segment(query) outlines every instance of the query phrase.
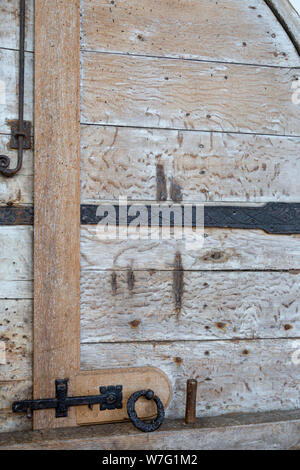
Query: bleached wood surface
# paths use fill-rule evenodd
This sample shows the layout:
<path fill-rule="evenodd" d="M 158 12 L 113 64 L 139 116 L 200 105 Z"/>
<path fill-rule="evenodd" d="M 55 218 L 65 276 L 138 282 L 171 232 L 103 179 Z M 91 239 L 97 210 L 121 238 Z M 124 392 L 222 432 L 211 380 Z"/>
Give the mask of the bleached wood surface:
<path fill-rule="evenodd" d="M 300 64 L 299 58 L 292 44 L 288 39 L 285 32 L 263 0 L 252 0 L 251 4 L 240 0 L 219 0 L 216 8 L 216 0 L 179 0 L 159 1 L 155 0 L 131 1 L 121 0 L 113 2 L 109 0 L 81 0 L 82 16 L 82 49 L 144 55 L 162 56 L 245 63 L 264 64 L 279 66 L 295 66 Z"/>
<path fill-rule="evenodd" d="M 0 80 L 4 82 L 5 86 L 5 92 L 4 103 L 0 105 L 0 134 L 10 134 L 10 128 L 7 122 L 10 119 L 18 119 L 18 51 L 0 49 Z M 24 90 L 24 119 L 33 122 L 33 53 L 25 53 L 25 80 L 26 86 Z"/>
<path fill-rule="evenodd" d="M 167 188 L 167 198 L 171 200 L 171 186 L 173 180 L 180 186 L 183 201 L 188 202 L 219 201 L 250 201 L 254 202 L 281 201 L 299 201 L 299 180 L 298 176 L 300 171 L 299 138 L 287 138 L 256 135 L 196 132 L 92 126 L 81 127 L 81 203 L 94 203 L 104 200 L 118 199 L 122 195 L 134 200 L 157 200 L 157 167 L 162 166 Z"/>
<path fill-rule="evenodd" d="M 1 18 L 0 31 L 0 48 L 13 49 L 19 49 L 19 0 L 0 0 L 0 14 Z M 25 46 L 25 51 L 33 51 L 34 33 L 33 35 L 34 23 L 34 0 L 26 0 L 26 13 Z"/>
<path fill-rule="evenodd" d="M 214 131 L 242 132 L 284 135 L 299 135 L 299 109 L 292 101 L 292 84 L 299 75 L 299 70 L 198 62 L 175 59 L 171 60 L 145 57 L 134 57 L 88 52 L 83 52 L 82 57 L 82 74 L 81 119 L 83 123 L 102 124 Z"/>
<path fill-rule="evenodd" d="M 128 286 L 128 274 L 123 272 L 102 272 L 92 273 L 84 272 L 81 279 L 81 341 L 85 343 L 134 341 L 205 340 L 244 338 L 269 338 L 300 337 L 299 302 L 299 292 L 300 274 L 296 275 L 290 273 L 276 272 L 183 272 L 183 290 L 180 309 L 176 304 L 173 271 L 151 272 L 134 272 L 134 286 L 130 290 Z"/>
<path fill-rule="evenodd" d="M 198 416 L 213 416 L 227 413 L 248 412 L 259 412 L 277 409 L 288 410 L 300 408 L 299 390 L 299 367 L 292 363 L 292 355 L 299 347 L 299 341 L 290 339 L 277 339 L 279 340 L 217 341 L 193 341 L 171 342 L 166 341 L 149 343 L 116 343 L 82 344 L 81 351 L 81 366 L 85 369 L 106 368 L 109 363 L 109 368 L 151 365 L 159 368 L 165 372 L 173 384 L 173 397 L 167 412 L 169 418 L 184 418 L 185 408 L 186 379 L 194 378 L 198 380 L 197 403 Z"/>
<path fill-rule="evenodd" d="M 97 226 L 81 226 L 81 267 L 82 271 L 112 270 L 117 269 L 126 270 L 130 269 L 137 270 L 166 270 L 173 269 L 176 253 L 181 253 L 183 269 L 189 270 L 279 270 L 300 269 L 300 235 L 271 235 L 258 230 L 224 229 L 205 228 L 204 245 L 198 249 L 190 249 L 181 240 L 149 241 L 123 240 L 119 241 L 113 240 L 100 240 L 97 235 Z"/>
<path fill-rule="evenodd" d="M 0 281 L 27 281 L 33 279 L 32 252 L 32 241 L 33 229 L 32 227 L 18 226 L 2 226 L 0 229 Z"/>
<path fill-rule="evenodd" d="M 31 300 L 0 300 L 1 341 L 5 342 L 6 359 L 5 363 L 0 365 L 0 382 L 27 380 L 31 378 L 32 370 L 32 322 L 33 312 Z M 5 407 L 7 407 L 7 401 Z"/>
<path fill-rule="evenodd" d="M 24 152 L 24 164 L 20 172 L 16 178 L 5 178 L 0 175 L 0 205 L 11 204 L 15 204 L 19 205 L 26 204 L 33 204 L 33 152 L 29 150 Z M 17 154 L 15 150 L 9 149 L 9 145 L 10 137 L 6 135 L 0 135 L 0 145 L 1 153 L 6 154 L 10 159 L 11 157 L 12 166 L 15 167 L 17 158 Z"/>

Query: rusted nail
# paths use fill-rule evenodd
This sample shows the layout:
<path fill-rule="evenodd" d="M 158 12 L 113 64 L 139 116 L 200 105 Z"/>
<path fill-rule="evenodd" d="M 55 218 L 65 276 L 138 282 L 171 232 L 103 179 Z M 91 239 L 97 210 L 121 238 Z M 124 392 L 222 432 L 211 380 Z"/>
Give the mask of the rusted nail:
<path fill-rule="evenodd" d="M 186 401 L 186 406 L 185 423 L 188 424 L 195 424 L 196 420 L 196 405 L 197 385 L 197 381 L 194 379 L 189 379 L 188 381 L 187 379 Z"/>

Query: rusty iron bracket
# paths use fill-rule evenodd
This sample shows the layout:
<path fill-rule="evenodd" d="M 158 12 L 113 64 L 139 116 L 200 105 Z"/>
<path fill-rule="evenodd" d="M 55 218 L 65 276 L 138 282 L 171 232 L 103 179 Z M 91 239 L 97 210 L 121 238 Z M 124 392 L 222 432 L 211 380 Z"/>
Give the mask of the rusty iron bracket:
<path fill-rule="evenodd" d="M 18 149 L 19 147 L 19 129 L 20 127 L 19 120 L 9 120 L 9 125 L 11 129 L 11 139 L 9 145 L 10 149 Z M 30 150 L 32 147 L 32 141 L 31 137 L 32 129 L 32 125 L 31 121 L 23 121 L 24 138 L 23 143 L 23 150 Z"/>
<path fill-rule="evenodd" d="M 22 168 L 23 160 L 23 149 L 31 149 L 31 123 L 24 122 L 24 83 L 25 61 L 25 15 L 26 9 L 25 0 L 20 0 L 20 41 L 19 45 L 20 49 L 19 56 L 19 119 L 10 121 L 12 135 L 10 144 L 10 148 L 18 149 L 18 158 L 16 168 L 9 168 L 10 164 L 10 158 L 6 155 L 0 155 L 0 174 L 7 177 L 12 177 Z"/>
<path fill-rule="evenodd" d="M 37 410 L 52 409 L 56 409 L 56 418 L 68 417 L 68 408 L 74 406 L 79 406 L 88 405 L 91 410 L 93 405 L 100 404 L 100 411 L 109 410 L 122 409 L 122 385 L 114 386 L 102 386 L 99 388 L 100 394 L 98 395 L 74 397 L 68 397 L 68 379 L 55 380 L 56 390 L 56 398 L 46 399 L 32 400 L 18 401 L 13 403 L 12 408 L 13 412 L 27 412 L 27 417 L 32 418 L 32 411 Z"/>

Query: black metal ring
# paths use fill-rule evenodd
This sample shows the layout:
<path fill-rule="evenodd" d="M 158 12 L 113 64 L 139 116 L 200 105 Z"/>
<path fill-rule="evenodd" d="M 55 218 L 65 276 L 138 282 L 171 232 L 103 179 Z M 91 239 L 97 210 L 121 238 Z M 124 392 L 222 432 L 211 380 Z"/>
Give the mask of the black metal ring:
<path fill-rule="evenodd" d="M 127 412 L 130 419 L 136 428 L 144 432 L 152 432 L 158 429 L 164 421 L 165 415 L 164 407 L 161 401 L 158 396 L 156 396 L 152 390 L 141 390 L 131 395 L 127 403 Z M 139 419 L 135 410 L 135 404 L 138 399 L 143 396 L 148 400 L 152 400 L 153 399 L 156 404 L 157 408 L 157 418 L 149 422 L 148 423 Z"/>

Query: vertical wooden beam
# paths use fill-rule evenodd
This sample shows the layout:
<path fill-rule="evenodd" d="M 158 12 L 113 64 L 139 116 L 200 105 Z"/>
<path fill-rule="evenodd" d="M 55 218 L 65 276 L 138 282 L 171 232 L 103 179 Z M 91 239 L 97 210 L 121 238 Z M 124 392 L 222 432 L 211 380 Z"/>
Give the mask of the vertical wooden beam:
<path fill-rule="evenodd" d="M 55 379 L 70 377 L 69 390 L 72 395 L 73 383 L 72 379 L 79 370 L 80 361 L 80 174 L 80 0 L 35 0 L 35 198 L 34 285 L 34 399 L 45 398 L 55 396 Z M 39 411 L 34 413 L 34 429 L 71 426 L 75 424 L 75 410 L 70 408 L 68 418 L 55 419 L 55 410 Z"/>

